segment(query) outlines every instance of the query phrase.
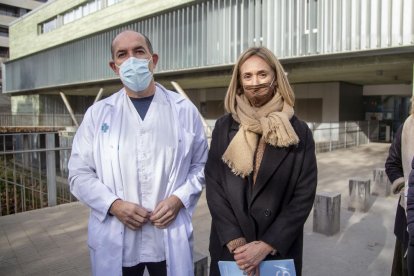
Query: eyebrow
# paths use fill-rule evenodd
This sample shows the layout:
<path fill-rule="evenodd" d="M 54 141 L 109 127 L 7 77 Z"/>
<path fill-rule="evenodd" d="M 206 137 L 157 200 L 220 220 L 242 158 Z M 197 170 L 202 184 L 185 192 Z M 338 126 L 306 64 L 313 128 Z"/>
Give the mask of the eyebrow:
<path fill-rule="evenodd" d="M 268 70 L 262 69 L 264 70 L 260 70 L 255 73 L 258 74 L 265 73 L 269 73 L 272 71 Z M 254 73 L 251 72 L 245 72 L 241 73 L 241 75 L 252 74 Z"/>
<path fill-rule="evenodd" d="M 148 51 L 149 50 L 145 49 L 145 47 L 141 45 L 138 46 L 133 48 L 133 51 L 140 50 L 141 50 L 141 49 L 145 51 L 146 54 Z M 118 55 L 120 53 L 126 52 L 129 50 L 125 49 L 120 49 L 116 51 L 115 54 L 116 55 Z"/>

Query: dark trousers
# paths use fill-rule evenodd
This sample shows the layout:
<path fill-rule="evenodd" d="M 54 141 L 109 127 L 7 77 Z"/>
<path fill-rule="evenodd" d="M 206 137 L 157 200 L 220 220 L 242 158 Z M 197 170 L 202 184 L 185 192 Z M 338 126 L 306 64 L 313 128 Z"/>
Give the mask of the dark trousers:
<path fill-rule="evenodd" d="M 414 243 L 410 244 L 409 243 L 408 249 L 407 262 L 408 272 L 408 276 L 414 276 Z"/>
<path fill-rule="evenodd" d="M 392 267 L 391 276 L 406 276 L 408 275 L 407 268 L 407 260 L 408 259 L 404 258 L 405 251 L 403 243 L 398 239 L 396 239 L 393 261 Z"/>
<path fill-rule="evenodd" d="M 123 276 L 142 276 L 144 273 L 146 267 L 148 271 L 151 276 L 167 276 L 166 261 L 161 261 L 163 262 L 155 262 L 141 263 L 135 266 L 131 267 L 124 267 L 122 268 Z"/>

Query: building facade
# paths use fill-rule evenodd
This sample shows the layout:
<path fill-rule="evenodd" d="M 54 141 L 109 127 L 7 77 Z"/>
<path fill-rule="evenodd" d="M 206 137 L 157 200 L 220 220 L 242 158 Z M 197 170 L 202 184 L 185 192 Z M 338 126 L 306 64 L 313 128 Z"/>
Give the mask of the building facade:
<path fill-rule="evenodd" d="M 152 40 L 154 48 L 160 57 L 154 78 L 171 89 L 170 81 L 176 81 L 184 89 L 205 117 L 213 119 L 223 114 L 223 101 L 233 65 L 242 51 L 251 46 L 265 45 L 280 58 L 296 93 L 296 113 L 306 121 L 321 122 L 374 119 L 389 120 L 395 128 L 408 114 L 409 99 L 413 93 L 414 29 L 414 5 L 412 0 L 174 0 L 53 0 L 12 23 L 10 30 L 10 60 L 3 65 L 4 75 L 3 93 L 12 95 L 12 112 L 53 113 L 66 112 L 60 93 L 64 93 L 75 108 L 75 113 L 83 113 L 92 102 L 99 90 L 103 89 L 105 97 L 119 89 L 120 83 L 109 67 L 111 41 L 116 34 L 125 29 L 132 29 L 144 33 Z"/>
<path fill-rule="evenodd" d="M 0 3 L 0 65 L 9 59 L 9 27 L 12 22 L 18 18 L 23 16 L 32 10 L 38 7 L 48 0 L 22 0 L 18 1 L 6 0 L 1 0 Z M 10 95 L 0 95 L 0 112 L 10 112 Z M 0 86 L 3 84 L 0 78 Z M 0 75 L 2 75 L 1 72 L 0 70 Z"/>

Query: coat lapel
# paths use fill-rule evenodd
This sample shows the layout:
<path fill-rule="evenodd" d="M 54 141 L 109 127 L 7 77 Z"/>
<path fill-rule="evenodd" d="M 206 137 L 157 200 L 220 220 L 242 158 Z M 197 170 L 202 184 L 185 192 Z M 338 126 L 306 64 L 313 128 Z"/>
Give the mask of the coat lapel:
<path fill-rule="evenodd" d="M 120 103 L 123 99 L 125 91 L 121 90 L 116 95 L 112 100 L 112 101 L 108 103 L 110 106 L 110 110 L 107 115 L 109 116 L 108 120 L 109 120 L 111 124 L 109 134 L 109 147 L 112 153 L 111 156 L 111 163 L 113 178 L 114 185 L 117 186 L 123 187 L 122 171 L 120 165 L 119 146 L 121 129 L 122 115 L 122 106 Z M 117 194 L 123 198 L 124 198 L 123 191 L 122 194 Z"/>
<path fill-rule="evenodd" d="M 249 215 L 249 206 L 247 202 L 246 193 L 248 193 L 248 188 L 249 182 L 247 178 L 243 178 L 232 173 L 231 170 L 227 170 L 226 181 L 229 185 L 228 189 L 229 189 L 231 195 L 232 205 L 237 207 L 234 209 L 246 215 L 240 215 L 236 214 L 246 239 L 249 241 L 256 240 L 255 228 L 250 226 L 255 224 L 253 220 Z M 232 120 L 228 134 L 228 140 L 227 144 L 229 144 L 239 130 L 239 125 L 236 121 Z"/>
<path fill-rule="evenodd" d="M 280 165 L 292 148 L 293 146 L 280 148 L 281 147 L 276 147 L 266 144 L 266 146 L 263 157 L 256 180 L 256 184 L 254 185 L 252 197 L 250 202 L 250 206 L 252 204 L 257 196 L 260 192 L 266 185 L 270 178 L 279 167 Z"/>
<path fill-rule="evenodd" d="M 228 143 L 226 144 L 230 144 L 230 143 L 234 137 L 237 133 L 239 129 L 239 123 L 238 123 L 233 119 L 231 120 L 232 122 L 230 126 L 230 129 L 228 133 Z"/>

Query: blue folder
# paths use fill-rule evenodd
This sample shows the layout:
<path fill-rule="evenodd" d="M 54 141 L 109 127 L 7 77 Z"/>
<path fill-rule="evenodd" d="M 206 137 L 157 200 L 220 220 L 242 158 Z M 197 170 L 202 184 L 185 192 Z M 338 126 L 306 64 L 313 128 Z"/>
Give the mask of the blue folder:
<path fill-rule="evenodd" d="M 296 276 L 296 273 L 294 265 L 294 261 L 291 259 L 287 259 L 283 260 L 277 260 L 265 261 L 261 262 L 260 267 L 260 276 L 265 276 L 269 275 L 276 276 Z M 221 276 L 244 276 L 243 271 L 237 266 L 236 262 L 232 261 L 219 261 L 218 263 L 220 271 Z"/>

